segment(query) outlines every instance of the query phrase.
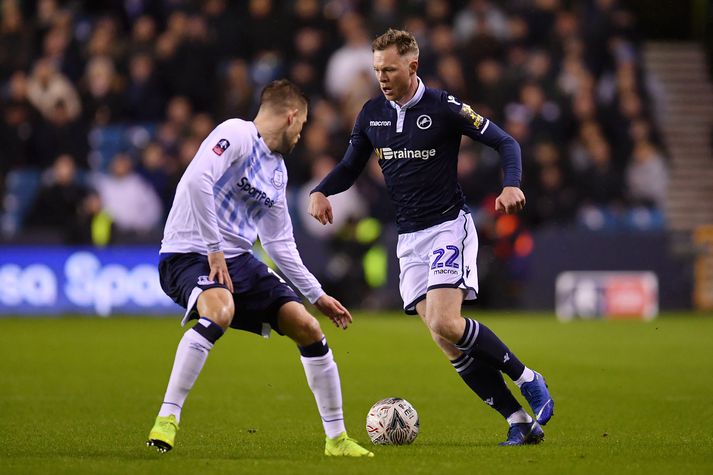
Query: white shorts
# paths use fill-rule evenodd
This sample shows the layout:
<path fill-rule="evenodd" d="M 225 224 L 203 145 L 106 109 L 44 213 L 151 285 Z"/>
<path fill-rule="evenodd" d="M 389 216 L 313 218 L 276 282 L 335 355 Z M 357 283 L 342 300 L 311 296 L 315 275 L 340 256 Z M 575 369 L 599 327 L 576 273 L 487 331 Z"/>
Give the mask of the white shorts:
<path fill-rule="evenodd" d="M 476 264 L 478 249 L 478 238 L 470 213 L 461 211 L 457 218 L 419 231 L 399 235 L 397 249 L 400 267 L 400 291 L 404 304 L 404 311 L 408 314 L 416 314 L 416 304 L 426 298 L 427 291 L 437 288 L 459 288 L 465 291 L 465 301 L 472 301 L 477 298 L 478 288 L 478 281 Z"/>

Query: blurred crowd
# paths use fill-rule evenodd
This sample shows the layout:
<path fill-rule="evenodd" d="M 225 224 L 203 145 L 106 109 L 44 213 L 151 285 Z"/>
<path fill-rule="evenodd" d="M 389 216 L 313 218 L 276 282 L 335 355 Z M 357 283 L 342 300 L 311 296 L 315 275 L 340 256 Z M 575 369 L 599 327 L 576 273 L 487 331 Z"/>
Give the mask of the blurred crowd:
<path fill-rule="evenodd" d="M 371 40 L 392 25 L 414 33 L 421 49 L 419 75 L 428 86 L 443 87 L 507 130 L 522 145 L 527 212 L 517 218 L 494 215 L 492 203 L 500 187 L 499 159 L 496 152 L 465 139 L 459 160 L 460 183 L 477 217 L 482 241 L 492 243 L 496 259 L 531 251 L 530 229 L 577 222 L 597 227 L 597 213 L 636 208 L 659 213 L 666 196 L 668 169 L 655 118 L 654 84 L 643 69 L 635 17 L 616 0 L 245 0 L 142 0 L 120 1 L 2 0 L 0 15 L 0 184 L 5 215 L 19 206 L 18 196 L 27 202 L 14 223 L 3 222 L 5 238 L 38 231 L 43 239 L 54 234 L 67 243 L 157 242 L 177 181 L 205 136 L 218 123 L 230 117 L 253 118 L 261 86 L 276 78 L 287 77 L 302 87 L 311 99 L 310 117 L 300 143 L 287 162 L 295 224 L 299 232 L 326 240 L 357 243 L 355 253 L 363 255 L 379 234 L 388 235 L 393 217 L 378 165 L 374 159 L 356 187 L 341 197 L 335 207 L 342 220 L 331 228 L 316 227 L 305 215 L 306 192 L 340 160 L 355 118 L 364 102 L 379 93 L 372 69 Z M 106 148 L 106 131 L 129 131 L 138 124 L 145 133 L 119 147 Z M 37 173 L 37 180 L 17 181 L 23 173 Z"/>

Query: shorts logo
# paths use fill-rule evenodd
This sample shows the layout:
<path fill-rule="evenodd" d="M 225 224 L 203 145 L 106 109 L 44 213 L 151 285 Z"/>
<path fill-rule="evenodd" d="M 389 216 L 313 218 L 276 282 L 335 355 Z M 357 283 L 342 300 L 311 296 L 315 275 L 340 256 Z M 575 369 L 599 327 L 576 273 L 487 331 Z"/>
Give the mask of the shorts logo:
<path fill-rule="evenodd" d="M 432 124 L 432 120 L 430 116 L 424 114 L 418 117 L 416 123 L 419 129 L 424 130 L 430 128 Z"/>
<path fill-rule="evenodd" d="M 284 174 L 281 169 L 276 169 L 271 180 L 272 185 L 276 188 L 279 189 L 283 187 L 284 185 Z"/>
<path fill-rule="evenodd" d="M 391 126 L 391 121 L 387 121 L 370 121 L 369 124 L 370 127 L 378 127 Z"/>
<path fill-rule="evenodd" d="M 408 158 L 416 158 L 424 160 L 434 157 L 436 153 L 436 149 L 422 150 L 411 150 L 407 149 L 397 150 L 387 147 L 374 149 L 379 160 L 386 160 Z"/>
<path fill-rule="evenodd" d="M 209 276 L 205 275 L 203 275 L 198 277 L 197 283 L 199 286 L 203 286 L 215 284 L 215 281 L 209 279 Z"/>
<path fill-rule="evenodd" d="M 215 154 L 219 156 L 222 155 L 225 150 L 230 146 L 230 142 L 226 139 L 220 139 L 216 145 L 212 148 L 212 150 Z"/>
<path fill-rule="evenodd" d="M 461 103 L 457 101 L 453 95 L 449 95 L 447 98 L 447 102 L 450 103 L 452 103 L 456 105 L 460 105 Z"/>

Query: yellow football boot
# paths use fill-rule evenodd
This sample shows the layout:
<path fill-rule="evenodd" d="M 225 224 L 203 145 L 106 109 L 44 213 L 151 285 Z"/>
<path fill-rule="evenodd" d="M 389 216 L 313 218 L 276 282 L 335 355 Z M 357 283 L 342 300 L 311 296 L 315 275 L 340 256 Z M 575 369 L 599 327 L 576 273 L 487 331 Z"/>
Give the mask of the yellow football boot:
<path fill-rule="evenodd" d="M 374 454 L 370 451 L 360 446 L 355 440 L 348 437 L 346 432 L 344 432 L 333 438 L 326 438 L 325 451 L 325 455 L 330 456 L 364 457 L 374 457 Z"/>

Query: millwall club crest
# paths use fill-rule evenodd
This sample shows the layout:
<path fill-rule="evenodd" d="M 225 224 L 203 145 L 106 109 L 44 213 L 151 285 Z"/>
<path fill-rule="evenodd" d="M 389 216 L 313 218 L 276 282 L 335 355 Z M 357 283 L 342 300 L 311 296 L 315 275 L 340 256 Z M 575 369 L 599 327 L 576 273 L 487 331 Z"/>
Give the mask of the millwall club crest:
<path fill-rule="evenodd" d="M 276 169 L 271 180 L 271 182 L 275 188 L 280 189 L 284 186 L 284 173 L 281 169 Z"/>
<path fill-rule="evenodd" d="M 432 124 L 432 120 L 430 116 L 424 114 L 418 117 L 416 123 L 419 129 L 424 130 L 430 128 Z"/>
<path fill-rule="evenodd" d="M 230 142 L 226 139 L 220 139 L 217 144 L 213 147 L 212 151 L 218 156 L 222 155 L 225 150 L 230 146 Z"/>

